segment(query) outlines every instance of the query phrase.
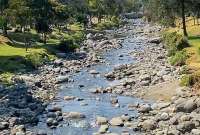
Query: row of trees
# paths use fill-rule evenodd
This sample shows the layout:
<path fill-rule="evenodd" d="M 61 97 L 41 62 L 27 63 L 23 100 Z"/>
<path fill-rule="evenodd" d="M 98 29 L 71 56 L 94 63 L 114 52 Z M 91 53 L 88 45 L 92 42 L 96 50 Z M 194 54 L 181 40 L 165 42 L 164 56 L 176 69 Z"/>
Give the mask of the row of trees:
<path fill-rule="evenodd" d="M 97 17 L 99 22 L 105 16 L 117 16 L 122 13 L 130 10 L 136 8 L 135 4 L 137 0 L 122 0 L 124 1 L 118 0 L 0 0 L 0 29 L 2 29 L 5 36 L 7 35 L 8 24 L 10 26 L 20 26 L 21 30 L 27 27 L 34 27 L 38 32 L 43 34 L 45 39 L 47 33 L 51 31 L 50 26 L 54 26 L 59 28 L 65 24 L 71 21 L 77 21 L 86 25 L 90 22 L 92 17 Z"/>
<path fill-rule="evenodd" d="M 198 0 L 142 0 L 141 2 L 143 3 L 144 9 L 145 14 L 150 21 L 154 21 L 159 22 L 165 25 L 169 26 L 173 26 L 175 25 L 175 21 L 177 17 L 180 18 L 182 18 L 182 24 L 183 32 L 185 36 L 188 36 L 186 26 L 186 17 L 188 16 L 192 16 L 195 18 L 199 18 L 200 16 L 200 1 Z"/>

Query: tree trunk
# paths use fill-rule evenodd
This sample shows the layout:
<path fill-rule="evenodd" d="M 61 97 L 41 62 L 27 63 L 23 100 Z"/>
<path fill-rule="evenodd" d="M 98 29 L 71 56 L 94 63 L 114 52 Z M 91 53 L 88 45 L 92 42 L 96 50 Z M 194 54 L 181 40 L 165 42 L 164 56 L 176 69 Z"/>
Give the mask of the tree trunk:
<path fill-rule="evenodd" d="M 181 4 L 182 14 L 182 20 L 183 28 L 183 32 L 184 36 L 188 37 L 186 25 L 185 12 L 185 4 L 184 6 L 185 0 L 181 0 Z"/>
<path fill-rule="evenodd" d="M 45 46 L 47 42 L 47 36 L 45 32 L 43 35 L 44 36 L 43 39 Z"/>
<path fill-rule="evenodd" d="M 8 35 L 7 30 L 7 23 L 6 21 L 3 25 L 3 35 L 6 36 Z"/>

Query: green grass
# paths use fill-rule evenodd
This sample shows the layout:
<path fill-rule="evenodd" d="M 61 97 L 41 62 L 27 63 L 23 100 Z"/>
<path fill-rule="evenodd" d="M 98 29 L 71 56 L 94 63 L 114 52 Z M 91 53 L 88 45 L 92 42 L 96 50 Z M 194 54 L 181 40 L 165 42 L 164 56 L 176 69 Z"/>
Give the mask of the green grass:
<path fill-rule="evenodd" d="M 25 72 L 33 70 L 33 66 L 38 67 L 36 66 L 40 66 L 44 55 L 46 56 L 47 55 L 49 59 L 54 59 L 56 53 L 61 51 L 60 49 L 59 51 L 59 46 L 61 39 L 68 40 L 68 39 L 73 40 L 76 44 L 80 43 L 83 39 L 84 36 L 82 26 L 79 24 L 68 25 L 68 31 L 63 32 L 59 32 L 59 30 L 55 29 L 53 33 L 49 35 L 48 36 L 47 44 L 46 45 L 43 43 L 39 34 L 37 34 L 35 30 L 31 30 L 30 32 L 22 33 L 9 33 L 9 40 L 4 37 L 0 36 L 0 72 L 1 74 L 8 73 Z M 25 42 L 25 38 L 29 40 L 33 41 L 30 48 L 29 47 L 27 52 L 24 44 Z"/>

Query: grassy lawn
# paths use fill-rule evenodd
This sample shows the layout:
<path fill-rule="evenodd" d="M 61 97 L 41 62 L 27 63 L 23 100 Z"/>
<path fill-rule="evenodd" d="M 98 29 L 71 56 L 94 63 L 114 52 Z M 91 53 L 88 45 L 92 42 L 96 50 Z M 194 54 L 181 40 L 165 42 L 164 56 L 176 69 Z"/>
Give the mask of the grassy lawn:
<path fill-rule="evenodd" d="M 193 21 L 191 21 L 187 23 L 187 26 L 189 37 L 188 39 L 191 46 L 192 47 L 187 48 L 187 51 L 190 56 L 190 57 L 187 61 L 187 63 L 188 67 L 194 70 L 195 70 L 199 71 L 200 69 L 200 24 L 199 26 L 197 25 L 193 25 Z"/>
<path fill-rule="evenodd" d="M 4 37 L 0 35 L 0 74 L 7 77 L 14 73 L 19 72 L 26 72 L 27 70 L 31 70 L 31 66 L 27 62 L 26 56 L 34 52 L 39 53 L 43 53 L 47 54 L 49 58 L 55 58 L 55 54 L 59 51 L 58 46 L 62 38 L 67 39 L 79 40 L 82 35 L 82 29 L 81 25 L 77 24 L 73 24 L 73 25 L 68 26 L 69 31 L 63 32 L 59 32 L 56 28 L 48 37 L 47 44 L 45 45 L 42 41 L 40 35 L 35 32 L 37 31 L 32 30 L 28 33 L 16 33 L 10 32 L 8 36 L 10 38 L 9 39 Z M 25 37 L 32 41 L 31 47 L 28 48 L 28 51 L 26 51 L 26 48 L 24 44 L 25 42 Z M 0 78 L 2 78 L 1 75 Z"/>
<path fill-rule="evenodd" d="M 189 34 L 188 40 L 191 46 L 191 47 L 186 48 L 186 50 L 190 57 L 188 59 L 186 63 L 190 69 L 197 71 L 199 71 L 200 69 L 200 25 L 194 25 L 194 24 L 193 20 L 189 20 L 188 22 L 187 20 L 187 26 L 188 36 Z M 180 20 L 179 20 L 175 23 L 178 24 L 176 28 L 172 28 L 168 30 L 170 31 L 177 31 L 177 32 L 182 34 L 182 30 L 179 24 L 180 24 Z M 191 19 L 190 17 L 189 19 Z"/>

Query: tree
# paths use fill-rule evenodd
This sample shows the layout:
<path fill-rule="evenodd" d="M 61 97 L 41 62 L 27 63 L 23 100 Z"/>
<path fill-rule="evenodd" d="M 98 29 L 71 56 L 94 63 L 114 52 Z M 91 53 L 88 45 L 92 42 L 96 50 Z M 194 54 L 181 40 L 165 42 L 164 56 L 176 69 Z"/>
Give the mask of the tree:
<path fill-rule="evenodd" d="M 42 33 L 43 37 L 43 41 L 45 45 L 47 41 L 47 34 L 51 32 L 50 25 L 51 25 L 53 21 L 53 17 L 55 16 L 53 8 L 49 0 L 30 0 L 29 5 L 31 9 L 32 15 L 32 16 L 34 19 L 34 21 L 35 27 L 38 33 Z"/>
<path fill-rule="evenodd" d="M 6 10 L 8 7 L 8 0 L 0 0 L 0 27 L 2 28 L 3 32 L 4 35 L 7 36 L 7 14 Z"/>
<path fill-rule="evenodd" d="M 29 23 L 30 19 L 30 9 L 27 4 L 27 0 L 13 0 L 9 1 L 9 7 L 7 11 L 8 13 L 10 23 L 12 23 L 14 25 L 18 24 L 19 25 L 20 25 L 21 30 L 19 31 L 22 31 L 22 28 L 27 26 L 30 22 Z"/>
<path fill-rule="evenodd" d="M 190 4 L 192 0 L 156 0 L 143 0 L 144 6 L 146 11 L 146 15 L 152 20 L 150 21 L 161 22 L 165 22 L 165 25 L 169 25 L 168 24 L 172 25 L 175 23 L 175 19 L 176 17 L 180 17 L 182 20 L 182 27 L 184 36 L 188 36 L 187 32 L 186 21 L 186 15 L 189 14 L 189 6 L 185 6 L 187 5 L 185 4 L 189 5 L 189 2 Z"/>
<path fill-rule="evenodd" d="M 181 16 L 182 14 L 181 18 L 182 17 L 183 31 L 184 36 L 188 37 L 186 26 L 185 12 L 185 0 L 179 0 L 179 2 L 181 6 Z"/>

